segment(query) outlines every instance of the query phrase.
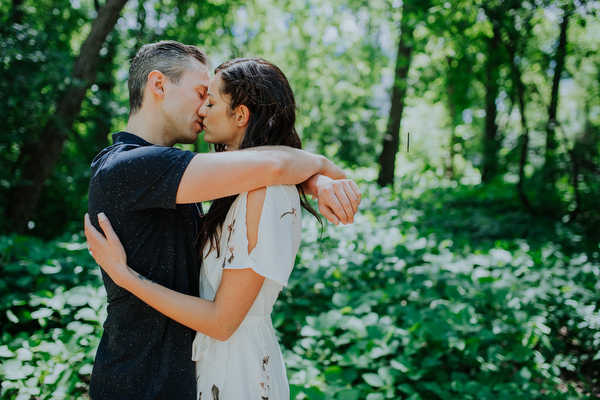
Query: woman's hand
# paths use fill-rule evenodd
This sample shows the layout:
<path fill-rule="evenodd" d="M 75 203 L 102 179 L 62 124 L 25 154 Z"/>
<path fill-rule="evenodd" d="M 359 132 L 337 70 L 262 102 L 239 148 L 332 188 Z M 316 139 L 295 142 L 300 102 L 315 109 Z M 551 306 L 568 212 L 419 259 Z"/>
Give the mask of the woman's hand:
<path fill-rule="evenodd" d="M 119 287 L 123 285 L 131 271 L 127 264 L 127 259 L 125 251 L 120 241 L 104 213 L 99 213 L 98 218 L 99 224 L 105 235 L 100 232 L 92 225 L 88 214 L 86 214 L 84 220 L 85 233 L 87 240 L 90 253 L 94 259 Z"/>

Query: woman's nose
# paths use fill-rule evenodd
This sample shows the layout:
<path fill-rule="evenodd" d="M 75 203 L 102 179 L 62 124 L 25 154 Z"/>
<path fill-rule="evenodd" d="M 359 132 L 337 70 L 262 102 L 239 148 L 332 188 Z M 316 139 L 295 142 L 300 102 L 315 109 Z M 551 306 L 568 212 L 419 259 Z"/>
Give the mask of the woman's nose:
<path fill-rule="evenodd" d="M 199 109 L 198 112 L 198 114 L 199 116 L 204 117 L 206 116 L 206 112 L 207 106 L 206 108 L 207 102 L 206 100 Z"/>

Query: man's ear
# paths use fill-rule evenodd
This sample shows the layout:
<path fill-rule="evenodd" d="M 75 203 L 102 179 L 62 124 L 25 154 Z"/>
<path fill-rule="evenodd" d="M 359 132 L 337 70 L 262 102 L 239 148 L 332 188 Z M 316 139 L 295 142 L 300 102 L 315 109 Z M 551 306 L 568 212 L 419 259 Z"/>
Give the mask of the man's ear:
<path fill-rule="evenodd" d="M 239 128 L 240 127 L 244 127 L 248 124 L 250 116 L 250 112 L 247 106 L 243 105 L 241 105 L 237 107 L 235 115 L 235 120 Z"/>
<path fill-rule="evenodd" d="M 153 95 L 163 100 L 165 95 L 165 90 L 166 76 L 161 72 L 157 70 L 154 70 L 149 73 L 147 83 L 147 87 L 149 88 Z"/>

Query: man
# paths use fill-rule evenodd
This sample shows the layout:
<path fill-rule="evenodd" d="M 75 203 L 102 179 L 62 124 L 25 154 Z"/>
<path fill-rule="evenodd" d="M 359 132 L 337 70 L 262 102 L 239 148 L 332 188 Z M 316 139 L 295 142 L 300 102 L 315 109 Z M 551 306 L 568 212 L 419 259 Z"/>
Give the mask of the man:
<path fill-rule="evenodd" d="M 97 229 L 97 213 L 105 212 L 126 250 L 130 267 L 153 281 L 184 294 L 198 295 L 199 272 L 195 242 L 201 208 L 197 203 L 272 185 L 304 183 L 306 191 L 318 197 L 320 211 L 331 222 L 351 223 L 361 198 L 354 182 L 346 180 L 342 171 L 323 157 L 291 148 L 265 147 L 233 152 L 197 154 L 171 147 L 177 143 L 194 143 L 203 128 L 200 108 L 206 99 L 209 81 L 208 59 L 205 53 L 197 48 L 168 40 L 143 46 L 132 60 L 128 84 L 130 93 L 130 114 L 126 131 L 113 134 L 113 145 L 103 150 L 93 161 L 89 193 L 89 213 Z M 90 397 L 95 400 L 166 399 L 195 400 L 194 364 L 191 355 L 194 332 L 161 314 L 112 282 L 108 276 L 103 274 L 108 300 L 108 314 L 96 357 L 90 385 Z"/>

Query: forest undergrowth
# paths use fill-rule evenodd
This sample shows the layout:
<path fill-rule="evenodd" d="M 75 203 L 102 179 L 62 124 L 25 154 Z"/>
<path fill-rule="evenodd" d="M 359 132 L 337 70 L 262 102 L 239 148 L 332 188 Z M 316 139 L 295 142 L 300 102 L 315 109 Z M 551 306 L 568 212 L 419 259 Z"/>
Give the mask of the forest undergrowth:
<path fill-rule="evenodd" d="M 586 399 L 600 396 L 600 263 L 587 242 L 565 225 L 529 216 L 520 207 L 510 186 L 482 188 L 403 182 L 397 193 L 365 184 L 363 201 L 355 223 L 347 226 L 326 225 L 322 235 L 314 218 L 305 215 L 303 244 L 289 285 L 282 293 L 273 315 L 286 360 L 293 399 L 381 400 L 386 399 Z M 104 293 L 97 266 L 87 252 L 83 233 L 73 232 L 51 241 L 16 235 L 0 236 L 0 325 L 0 364 L 1 399 L 86 399 L 93 358 L 106 313 Z"/>

